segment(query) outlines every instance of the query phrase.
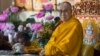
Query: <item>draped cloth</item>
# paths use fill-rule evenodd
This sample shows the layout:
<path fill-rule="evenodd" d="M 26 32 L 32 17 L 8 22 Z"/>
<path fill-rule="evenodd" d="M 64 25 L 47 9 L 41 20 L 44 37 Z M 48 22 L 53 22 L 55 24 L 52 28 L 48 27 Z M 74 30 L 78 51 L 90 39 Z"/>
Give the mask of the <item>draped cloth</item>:
<path fill-rule="evenodd" d="M 46 43 L 45 50 L 45 56 L 81 56 L 79 55 L 81 51 L 80 52 L 82 44 L 83 33 L 82 30 L 83 32 L 80 22 L 76 19 L 74 18 L 76 17 L 70 17 L 70 19 L 66 20 L 68 21 L 63 22 L 56 28 L 51 37 L 47 44 Z"/>

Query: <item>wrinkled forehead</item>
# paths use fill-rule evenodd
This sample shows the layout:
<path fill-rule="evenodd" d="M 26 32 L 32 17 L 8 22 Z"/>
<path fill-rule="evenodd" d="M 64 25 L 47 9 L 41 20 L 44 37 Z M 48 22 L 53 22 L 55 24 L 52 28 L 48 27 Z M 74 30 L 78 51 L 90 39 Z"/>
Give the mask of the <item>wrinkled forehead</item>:
<path fill-rule="evenodd" d="M 71 5 L 67 3 L 61 3 L 60 7 L 60 11 L 61 9 L 62 11 L 71 9 Z"/>

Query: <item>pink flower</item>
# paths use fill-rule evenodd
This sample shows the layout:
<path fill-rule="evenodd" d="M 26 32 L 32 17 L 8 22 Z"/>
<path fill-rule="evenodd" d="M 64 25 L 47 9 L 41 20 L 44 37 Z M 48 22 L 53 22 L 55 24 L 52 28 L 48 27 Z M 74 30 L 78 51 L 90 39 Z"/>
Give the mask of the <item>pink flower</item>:
<path fill-rule="evenodd" d="M 39 30 L 42 26 L 42 24 L 37 22 L 37 23 L 32 24 L 32 29 L 35 30 Z"/>
<path fill-rule="evenodd" d="M 51 20 L 55 17 L 51 15 L 50 16 L 46 16 L 46 20 Z"/>
<path fill-rule="evenodd" d="M 14 24 L 10 23 L 6 23 L 6 28 L 9 29 L 14 29 L 15 28 Z"/>
<path fill-rule="evenodd" d="M 0 30 L 2 30 L 6 28 L 6 24 L 4 23 L 0 23 Z"/>
<path fill-rule="evenodd" d="M 8 17 L 8 15 L 6 14 L 1 14 L 0 17 L 0 21 L 5 21 Z"/>
<path fill-rule="evenodd" d="M 16 6 L 12 6 L 14 7 L 11 7 L 11 11 L 14 12 L 16 12 L 20 9 Z"/>
<path fill-rule="evenodd" d="M 3 11 L 3 14 L 9 14 L 10 10 L 9 12 L 9 9 L 7 9 Z"/>
<path fill-rule="evenodd" d="M 45 5 L 44 4 L 44 9 L 47 10 L 52 10 L 53 9 L 53 5 L 50 3 Z"/>
<path fill-rule="evenodd" d="M 37 13 L 36 16 L 38 18 L 40 18 L 44 16 L 45 12 L 41 11 Z"/>

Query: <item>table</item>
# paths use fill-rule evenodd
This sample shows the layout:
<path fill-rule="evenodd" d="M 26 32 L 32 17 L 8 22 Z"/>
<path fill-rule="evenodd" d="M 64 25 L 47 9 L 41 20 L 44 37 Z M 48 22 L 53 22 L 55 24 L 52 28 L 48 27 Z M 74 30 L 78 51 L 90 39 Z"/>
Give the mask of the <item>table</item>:
<path fill-rule="evenodd" d="M 34 54 L 19 54 L 15 55 L 13 51 L 11 50 L 0 50 L 0 56 L 38 56 L 40 55 Z"/>

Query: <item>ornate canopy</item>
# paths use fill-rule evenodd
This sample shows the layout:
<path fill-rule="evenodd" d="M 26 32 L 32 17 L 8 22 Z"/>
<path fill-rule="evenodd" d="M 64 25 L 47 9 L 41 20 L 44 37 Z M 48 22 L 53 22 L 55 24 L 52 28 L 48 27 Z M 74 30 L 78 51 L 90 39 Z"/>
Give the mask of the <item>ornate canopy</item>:
<path fill-rule="evenodd" d="M 73 11 L 75 15 L 85 15 L 83 14 L 88 15 L 86 14 L 91 15 L 100 15 L 100 0 L 81 0 L 81 2 L 80 3 L 76 3 L 73 7 L 73 10 L 75 11 Z"/>

